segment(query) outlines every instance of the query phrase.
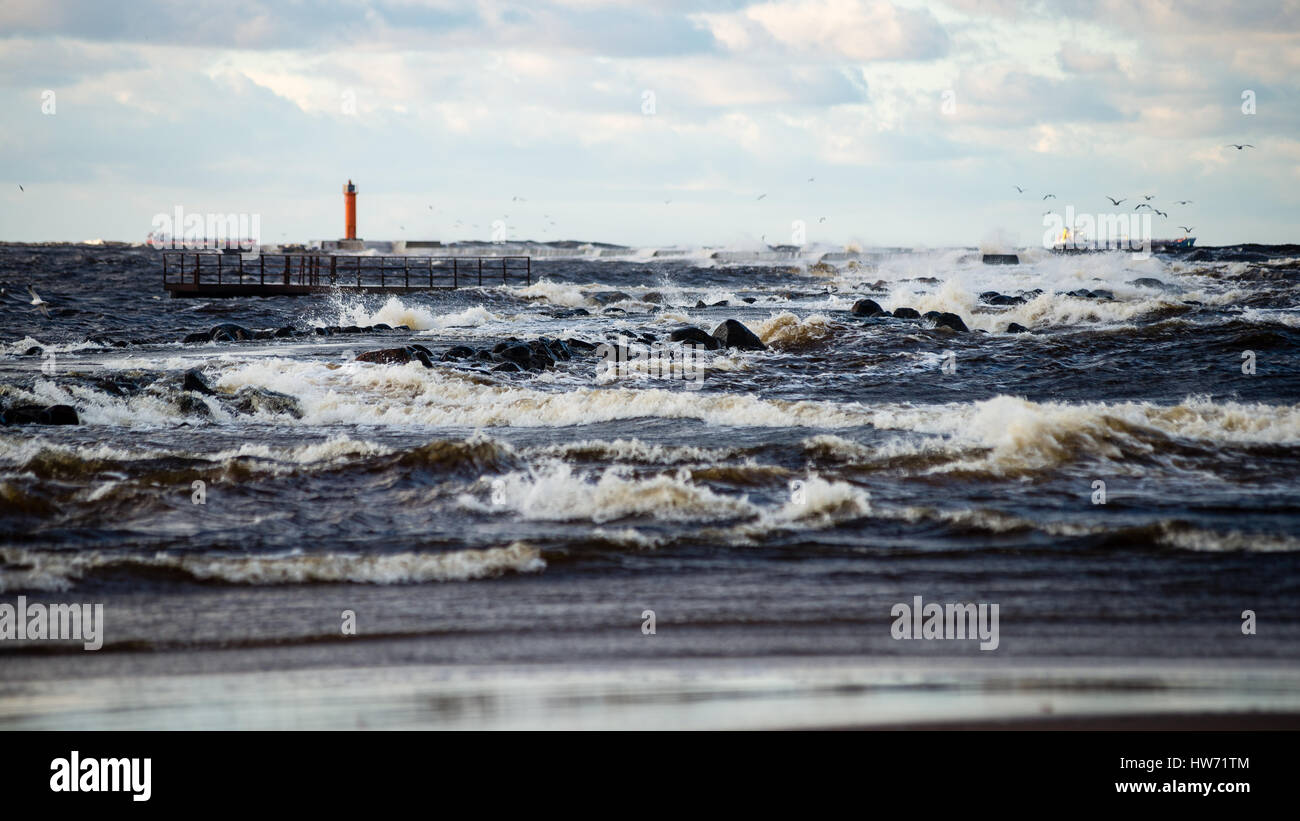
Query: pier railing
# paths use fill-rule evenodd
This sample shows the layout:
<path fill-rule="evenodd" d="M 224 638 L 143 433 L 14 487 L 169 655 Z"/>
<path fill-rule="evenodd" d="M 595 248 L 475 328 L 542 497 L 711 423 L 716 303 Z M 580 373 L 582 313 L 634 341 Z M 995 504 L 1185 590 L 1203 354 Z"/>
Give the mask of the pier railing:
<path fill-rule="evenodd" d="M 531 257 L 525 256 L 464 257 L 460 256 L 374 256 L 303 253 L 262 254 L 247 258 L 241 254 L 165 250 L 162 254 L 163 286 L 174 296 L 296 295 L 341 290 L 394 293 L 516 283 L 531 284 Z"/>

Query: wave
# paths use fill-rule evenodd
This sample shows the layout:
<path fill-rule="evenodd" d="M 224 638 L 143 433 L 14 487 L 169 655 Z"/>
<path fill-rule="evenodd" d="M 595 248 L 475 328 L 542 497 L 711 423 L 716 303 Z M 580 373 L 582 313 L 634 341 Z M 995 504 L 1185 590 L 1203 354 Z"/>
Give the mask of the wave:
<path fill-rule="evenodd" d="M 265 586 L 337 583 L 388 585 L 477 580 L 512 573 L 539 573 L 547 566 L 536 547 L 518 541 L 505 547 L 461 550 L 443 553 L 311 554 L 265 557 L 225 557 L 205 555 L 111 555 L 94 551 L 58 552 L 0 549 L 0 592 L 32 590 L 65 591 L 98 572 L 169 572 L 199 582 Z"/>

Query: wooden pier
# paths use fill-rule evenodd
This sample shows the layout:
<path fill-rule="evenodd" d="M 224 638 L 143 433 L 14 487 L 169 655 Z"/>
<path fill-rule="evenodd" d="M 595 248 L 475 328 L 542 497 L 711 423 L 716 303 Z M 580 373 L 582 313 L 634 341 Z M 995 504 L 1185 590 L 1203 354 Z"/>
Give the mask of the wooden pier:
<path fill-rule="evenodd" d="M 174 297 L 296 296 L 341 291 L 372 293 L 402 293 L 511 283 L 531 284 L 531 257 L 525 256 L 462 257 L 458 256 L 372 256 L 313 253 L 262 254 L 245 259 L 245 255 L 194 251 L 163 251 L 162 255 L 163 287 Z"/>

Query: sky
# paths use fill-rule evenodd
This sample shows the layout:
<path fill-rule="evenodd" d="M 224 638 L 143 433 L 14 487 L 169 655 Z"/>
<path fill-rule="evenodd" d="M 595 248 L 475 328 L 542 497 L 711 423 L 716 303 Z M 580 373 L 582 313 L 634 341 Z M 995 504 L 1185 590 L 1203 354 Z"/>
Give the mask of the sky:
<path fill-rule="evenodd" d="M 1138 0 L 771 0 L 756 3 L 595 0 L 466 3 L 437 0 L 324 0 L 320 2 L 3 0 L 0 20 L 0 241 L 144 240 L 158 214 L 257 214 L 263 242 L 338 238 L 343 234 L 342 185 L 357 183 L 359 235 L 368 239 L 489 240 L 495 223 L 508 239 L 577 239 L 627 244 L 744 247 L 795 242 L 886 246 L 1041 245 L 1046 210 L 1102 215 L 1127 212 L 1145 196 L 1170 217 L 1153 216 L 1155 237 L 1179 237 L 1188 226 L 1201 244 L 1300 242 L 1300 1 Z"/>

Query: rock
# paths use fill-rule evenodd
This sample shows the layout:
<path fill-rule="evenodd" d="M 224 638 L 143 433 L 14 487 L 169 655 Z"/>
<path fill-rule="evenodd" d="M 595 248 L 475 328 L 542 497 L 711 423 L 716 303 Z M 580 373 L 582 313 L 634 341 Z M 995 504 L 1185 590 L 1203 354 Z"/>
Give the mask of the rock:
<path fill-rule="evenodd" d="M 641 296 L 641 301 L 650 304 L 661 304 L 663 301 L 663 297 L 662 293 L 655 291 L 651 291 Z"/>
<path fill-rule="evenodd" d="M 336 330 L 341 333 L 362 333 L 363 329 L 357 326 L 353 325 L 351 326 L 340 327 Z"/>
<path fill-rule="evenodd" d="M 525 344 L 516 342 L 508 344 L 494 352 L 503 359 L 514 363 L 522 367 L 526 367 L 530 363 L 532 352 L 529 346 Z"/>
<path fill-rule="evenodd" d="M 591 352 L 596 350 L 597 345 L 583 340 L 572 338 L 568 338 L 565 342 L 571 351 Z"/>
<path fill-rule="evenodd" d="M 209 385 L 199 369 L 195 368 L 186 371 L 183 377 L 181 386 L 183 390 L 192 391 L 206 395 L 215 395 L 216 391 Z"/>
<path fill-rule="evenodd" d="M 873 300 L 869 299 L 860 299 L 854 303 L 851 309 L 852 314 L 856 316 L 867 316 L 865 317 L 886 315 L 887 313 L 880 305 Z"/>
<path fill-rule="evenodd" d="M 392 348 L 365 352 L 356 356 L 356 361 L 384 364 L 406 364 L 417 360 L 426 367 L 433 367 L 432 358 L 426 349 L 409 346 L 402 348 Z"/>
<path fill-rule="evenodd" d="M 512 361 L 504 361 L 491 368 L 491 371 L 496 372 L 520 372 L 524 370 L 520 365 Z"/>
<path fill-rule="evenodd" d="M 627 301 L 632 301 L 633 297 L 626 293 L 621 291 L 603 291 L 588 295 L 588 298 L 600 305 L 609 305 L 616 302 Z"/>
<path fill-rule="evenodd" d="M 584 308 L 574 308 L 570 309 L 551 311 L 550 316 L 554 318 L 563 319 L 584 316 L 591 316 L 590 311 Z"/>
<path fill-rule="evenodd" d="M 982 262 L 987 265 L 1015 265 L 1019 264 L 1019 260 L 1018 255 L 1012 254 L 982 254 Z"/>
<path fill-rule="evenodd" d="M 902 307 L 894 309 L 893 316 L 897 318 L 910 319 L 921 319 L 921 314 L 913 308 L 907 307 Z"/>
<path fill-rule="evenodd" d="M 404 325 L 399 325 L 391 330 L 398 331 L 409 331 L 411 330 L 408 326 Z"/>
<path fill-rule="evenodd" d="M 441 361 L 458 360 L 471 358 L 475 356 L 475 350 L 461 344 L 445 350 L 439 358 Z"/>
<path fill-rule="evenodd" d="M 270 330 L 255 331 L 253 339 L 260 340 L 268 340 L 274 338 L 274 332 Z"/>
<path fill-rule="evenodd" d="M 709 307 L 729 307 L 729 300 L 721 300 L 710 304 Z"/>
<path fill-rule="evenodd" d="M 303 414 L 298 400 L 293 396 L 258 387 L 246 386 L 238 391 L 229 402 L 238 412 L 251 415 L 256 413 L 283 414 L 297 418 L 301 418 Z"/>
<path fill-rule="evenodd" d="M 285 326 L 274 331 L 274 337 L 279 338 L 286 338 L 294 336 L 294 329 L 291 327 Z"/>
<path fill-rule="evenodd" d="M 758 299 L 754 297 L 742 297 L 741 300 L 747 304 L 754 304 Z"/>
<path fill-rule="evenodd" d="M 624 309 L 616 307 L 607 307 L 602 310 L 602 314 L 613 315 L 623 315 L 627 313 Z"/>
<path fill-rule="evenodd" d="M 212 341 L 211 334 L 206 332 L 187 334 L 182 340 L 182 344 L 205 343 Z"/>
<path fill-rule="evenodd" d="M 252 339 L 254 335 L 252 331 L 242 326 L 232 323 L 223 323 L 213 327 L 209 331 L 209 338 L 213 341 L 244 341 Z"/>
<path fill-rule="evenodd" d="M 985 292 L 980 295 L 980 300 L 986 304 L 1004 306 L 1023 304 L 1026 300 L 1020 296 L 1010 296 L 995 292 Z"/>
<path fill-rule="evenodd" d="M 834 265 L 820 261 L 808 267 L 808 272 L 812 274 L 834 274 L 838 272 Z"/>
<path fill-rule="evenodd" d="M 79 418 L 77 412 L 72 406 L 59 404 L 47 407 L 40 412 L 39 424 L 56 425 L 79 425 Z"/>
<path fill-rule="evenodd" d="M 1030 329 L 1018 323 L 1013 322 L 1008 325 L 1006 332 L 1009 333 L 1029 333 Z"/>
<path fill-rule="evenodd" d="M 697 309 L 708 308 L 707 304 L 701 300 L 697 300 L 697 301 L 694 307 Z"/>
<path fill-rule="evenodd" d="M 561 340 L 543 337 L 539 339 L 546 347 L 555 361 L 570 361 L 572 358 L 572 353 L 568 346 Z"/>
<path fill-rule="evenodd" d="M 1094 290 L 1089 292 L 1089 297 L 1091 298 L 1098 299 L 1113 300 L 1114 296 L 1113 292 L 1106 290 Z"/>
<path fill-rule="evenodd" d="M 394 329 L 386 323 L 378 323 L 370 327 L 372 331 L 388 331 Z"/>
<path fill-rule="evenodd" d="M 332 330 L 327 327 L 319 326 L 315 327 L 314 331 L 316 335 L 325 336 L 329 336 L 333 334 Z"/>
<path fill-rule="evenodd" d="M 23 356 L 39 356 L 44 353 L 44 349 L 39 346 L 32 346 L 24 351 Z"/>
<path fill-rule="evenodd" d="M 926 316 L 933 319 L 936 327 L 946 327 L 955 331 L 966 332 L 970 330 L 958 315 L 948 312 L 927 312 Z M 930 317 L 930 313 L 936 313 L 936 316 Z"/>
<path fill-rule="evenodd" d="M 733 319 L 727 319 L 715 328 L 712 335 L 726 348 L 734 347 L 743 350 L 766 350 L 767 346 L 749 329 L 737 320 Z"/>
<path fill-rule="evenodd" d="M 694 326 L 683 326 L 670 332 L 670 340 L 677 342 L 684 342 L 689 344 L 702 345 L 708 350 L 716 350 L 722 347 L 722 343 L 717 338 Z"/>

